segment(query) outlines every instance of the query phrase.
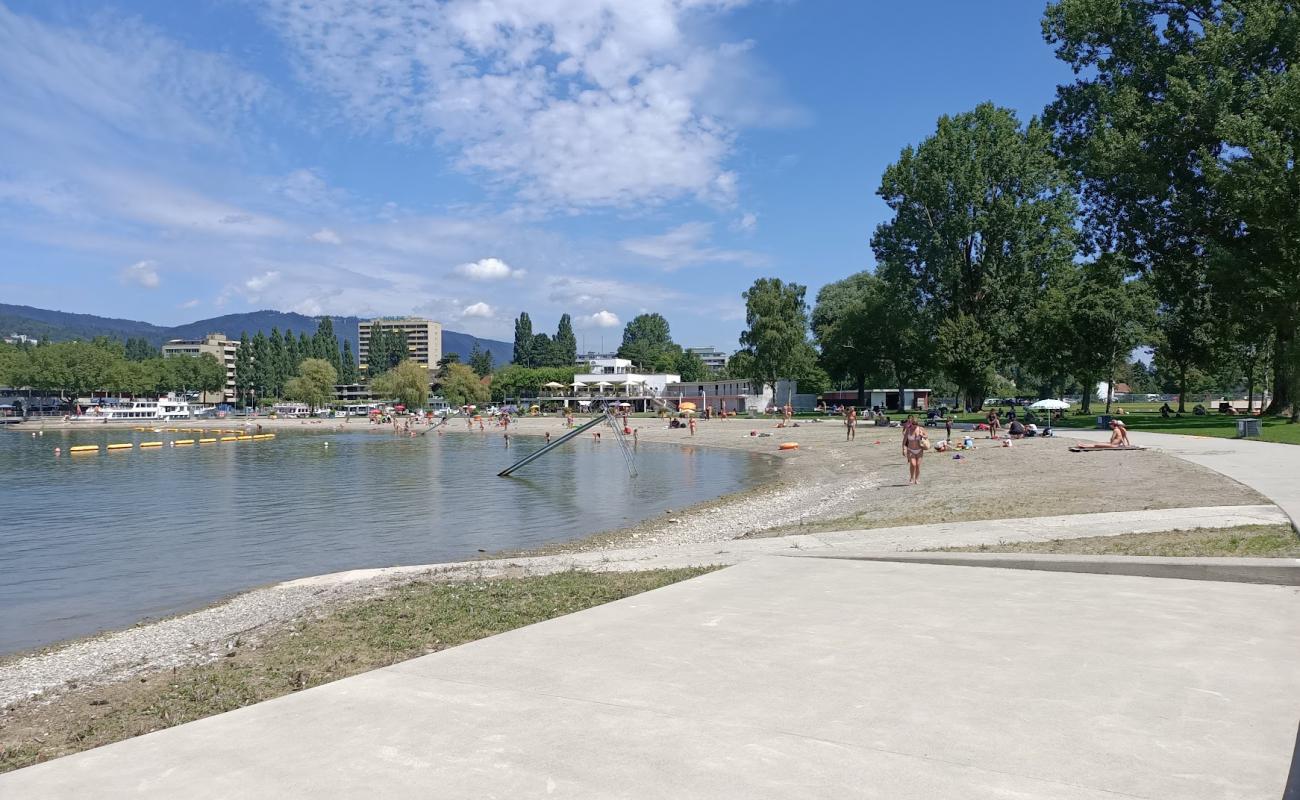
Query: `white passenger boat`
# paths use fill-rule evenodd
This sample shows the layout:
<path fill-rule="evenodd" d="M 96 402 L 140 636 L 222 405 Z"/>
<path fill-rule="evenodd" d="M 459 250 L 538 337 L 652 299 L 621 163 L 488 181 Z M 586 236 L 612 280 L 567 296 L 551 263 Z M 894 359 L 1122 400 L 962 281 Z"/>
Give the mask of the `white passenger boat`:
<path fill-rule="evenodd" d="M 69 417 L 70 422 L 159 421 L 172 421 L 192 418 L 192 414 L 187 400 L 169 397 L 154 399 L 109 400 L 101 405 L 89 406 L 77 415 Z"/>

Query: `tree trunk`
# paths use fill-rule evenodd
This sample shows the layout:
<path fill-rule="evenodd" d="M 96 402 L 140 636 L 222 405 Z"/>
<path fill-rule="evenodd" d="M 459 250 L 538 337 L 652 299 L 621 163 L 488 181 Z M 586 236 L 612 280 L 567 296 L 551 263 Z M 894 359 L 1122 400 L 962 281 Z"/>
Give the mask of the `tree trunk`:
<path fill-rule="evenodd" d="M 1296 421 L 1300 405 L 1296 403 L 1293 393 L 1296 374 L 1295 358 L 1300 348 L 1295 347 L 1294 338 L 1294 331 L 1289 329 L 1285 324 L 1280 324 L 1277 329 L 1274 344 L 1274 354 L 1273 395 L 1268 407 L 1261 413 L 1281 415 L 1291 411 L 1291 421 Z"/>
<path fill-rule="evenodd" d="M 859 408 L 865 406 L 866 401 L 865 396 L 865 373 L 858 373 L 856 376 L 857 399 L 856 404 Z"/>
<path fill-rule="evenodd" d="M 1178 368 L 1179 374 L 1179 396 L 1177 413 L 1185 413 L 1186 377 L 1187 369 L 1186 364 L 1180 363 Z"/>
<path fill-rule="evenodd" d="M 1256 362 L 1252 360 L 1247 370 L 1246 376 L 1248 389 L 1247 403 L 1247 408 L 1246 412 L 1248 416 L 1253 415 L 1254 383 L 1255 366 Z"/>

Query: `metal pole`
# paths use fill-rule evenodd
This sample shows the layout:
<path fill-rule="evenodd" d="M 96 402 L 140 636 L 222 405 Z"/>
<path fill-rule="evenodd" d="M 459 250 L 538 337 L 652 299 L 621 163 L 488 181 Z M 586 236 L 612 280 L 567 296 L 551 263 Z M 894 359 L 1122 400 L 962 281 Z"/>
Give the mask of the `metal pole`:
<path fill-rule="evenodd" d="M 509 476 L 512 472 L 549 452 L 560 445 L 572 439 L 587 430 L 606 421 L 606 415 L 602 414 L 595 419 L 583 424 L 548 444 L 539 450 L 530 454 L 504 470 L 498 473 L 499 477 Z"/>

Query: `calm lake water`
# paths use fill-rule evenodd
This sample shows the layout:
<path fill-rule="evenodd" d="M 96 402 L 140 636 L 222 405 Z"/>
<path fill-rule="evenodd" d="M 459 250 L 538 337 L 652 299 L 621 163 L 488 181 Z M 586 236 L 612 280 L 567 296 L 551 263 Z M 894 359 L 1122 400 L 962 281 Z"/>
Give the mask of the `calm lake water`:
<path fill-rule="evenodd" d="M 462 560 L 480 553 L 565 540 L 634 522 L 747 486 L 773 468 L 769 460 L 746 453 L 641 443 L 636 453 L 637 478 L 631 479 L 616 441 L 580 438 L 503 479 L 495 473 L 542 445 L 541 439 L 515 437 L 507 451 L 499 434 L 398 437 L 364 432 L 279 432 L 275 440 L 68 456 L 69 445 L 184 438 L 192 435 L 119 431 L 47 432 L 41 436 L 0 432 L 0 655 L 195 608 L 239 591 L 282 580 L 348 569 Z"/>

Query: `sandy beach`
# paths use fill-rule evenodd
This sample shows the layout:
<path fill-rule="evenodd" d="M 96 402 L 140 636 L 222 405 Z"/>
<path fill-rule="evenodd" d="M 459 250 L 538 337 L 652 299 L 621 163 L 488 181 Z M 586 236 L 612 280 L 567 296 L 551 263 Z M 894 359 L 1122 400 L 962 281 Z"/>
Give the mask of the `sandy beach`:
<path fill-rule="evenodd" d="M 920 486 L 907 486 L 899 429 L 861 426 L 854 441 L 845 441 L 845 429 L 839 419 L 798 419 L 798 427 L 780 428 L 773 419 L 700 420 L 695 435 L 654 418 L 632 418 L 637 441 L 670 443 L 682 447 L 720 447 L 758 453 L 777 461 L 769 482 L 689 508 L 673 509 L 629 527 L 599 532 L 527 553 L 493 554 L 481 562 L 413 567 L 382 574 L 316 576 L 249 591 L 205 609 L 0 660 L 0 708 L 39 695 L 46 700 L 65 691 L 221 657 L 235 638 L 251 643 L 294 620 L 315 615 L 407 582 L 536 573 L 573 568 L 573 556 L 618 552 L 621 561 L 598 565 L 603 569 L 636 568 L 638 563 L 740 538 L 948 522 L 1188 507 L 1267 504 L 1260 494 L 1210 471 L 1152 450 L 1101 454 L 1071 454 L 1066 438 L 1019 440 L 1008 448 L 983 438 L 959 460 L 942 453 L 927 454 Z M 342 425 L 393 437 L 392 427 L 356 422 L 258 419 L 265 431 L 328 433 Z M 455 419 L 427 435 L 432 448 L 443 437 L 478 437 L 486 447 L 506 447 L 503 430 L 490 424 L 467 430 L 463 420 Z M 510 424 L 511 436 L 562 435 L 566 429 L 561 417 L 519 418 Z M 606 428 L 601 446 L 619 446 Z M 779 450 L 785 442 L 798 442 L 798 450 Z M 207 427 L 232 428 L 228 420 Z"/>

